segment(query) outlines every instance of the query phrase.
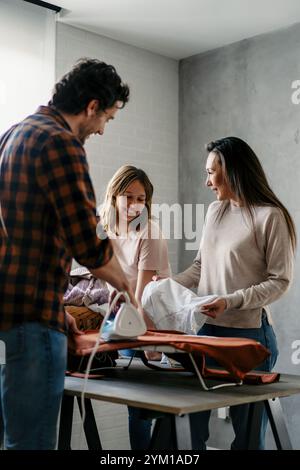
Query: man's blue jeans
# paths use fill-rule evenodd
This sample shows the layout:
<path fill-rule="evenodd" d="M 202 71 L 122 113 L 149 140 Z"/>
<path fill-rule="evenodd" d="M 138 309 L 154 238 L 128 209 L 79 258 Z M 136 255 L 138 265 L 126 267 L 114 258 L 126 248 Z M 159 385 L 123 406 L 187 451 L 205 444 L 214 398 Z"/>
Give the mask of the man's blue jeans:
<path fill-rule="evenodd" d="M 264 345 L 271 353 L 264 363 L 258 366 L 255 370 L 271 371 L 275 364 L 278 355 L 277 342 L 272 326 L 268 322 L 265 312 L 263 312 L 261 328 L 241 329 L 243 328 L 228 328 L 210 325 L 204 325 L 197 334 L 204 335 L 222 337 L 241 337 L 253 339 Z M 247 449 L 247 419 L 249 411 L 249 405 L 239 405 L 230 408 L 230 415 L 235 434 L 235 438 L 231 445 L 231 450 L 243 450 Z M 210 411 L 195 413 L 190 415 L 190 417 L 193 449 L 206 450 L 206 442 L 209 436 L 209 425 Z M 259 450 L 263 450 L 264 446 L 266 429 L 268 421 L 267 415 L 264 409 L 261 424 Z M 212 366 L 219 365 L 210 359 L 206 358 L 207 365 Z"/>
<path fill-rule="evenodd" d="M 0 331 L 0 339 L 6 344 L 6 364 L 1 366 L 0 371 L 0 440 L 4 439 L 4 447 L 8 449 L 29 450 L 40 450 L 55 449 L 57 436 L 57 424 L 61 400 L 64 387 L 64 378 L 66 366 L 67 338 L 64 334 L 49 328 L 37 322 L 28 322 L 5 331 Z"/>

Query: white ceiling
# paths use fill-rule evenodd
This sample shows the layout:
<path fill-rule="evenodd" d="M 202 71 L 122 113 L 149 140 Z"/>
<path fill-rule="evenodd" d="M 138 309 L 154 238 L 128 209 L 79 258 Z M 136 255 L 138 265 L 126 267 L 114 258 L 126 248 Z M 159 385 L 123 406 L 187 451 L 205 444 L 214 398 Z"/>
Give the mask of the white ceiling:
<path fill-rule="evenodd" d="M 176 59 L 180 59 L 260 34 L 278 29 L 295 23 L 300 22 L 300 0 L 52 0 L 52 3 L 62 7 L 59 21 L 105 36 Z"/>

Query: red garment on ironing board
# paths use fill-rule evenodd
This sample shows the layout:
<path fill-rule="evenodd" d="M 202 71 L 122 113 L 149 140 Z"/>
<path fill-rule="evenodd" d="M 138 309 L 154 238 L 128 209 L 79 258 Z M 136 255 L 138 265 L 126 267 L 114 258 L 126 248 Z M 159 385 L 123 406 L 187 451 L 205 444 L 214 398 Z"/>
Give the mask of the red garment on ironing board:
<path fill-rule="evenodd" d="M 193 353 L 200 371 L 204 377 L 227 379 L 227 378 L 239 380 L 243 380 L 247 374 L 264 361 L 270 354 L 266 348 L 255 340 L 244 338 L 230 338 L 186 335 L 179 332 L 161 331 L 154 331 L 148 330 L 145 335 L 140 336 L 135 340 L 127 340 L 106 342 L 102 341 L 99 346 L 98 352 L 103 352 L 154 345 L 167 345 L 183 351 L 187 353 Z M 77 335 L 69 337 L 69 349 L 71 353 L 82 356 L 90 354 L 92 351 L 98 336 L 98 331 L 88 331 L 83 335 Z M 263 383 L 273 382 L 279 378 L 279 374 L 266 374 L 265 380 L 262 373 L 253 372 L 247 376 L 252 375 L 254 382 Z M 216 360 L 226 371 L 207 369 L 205 366 L 205 354 Z"/>

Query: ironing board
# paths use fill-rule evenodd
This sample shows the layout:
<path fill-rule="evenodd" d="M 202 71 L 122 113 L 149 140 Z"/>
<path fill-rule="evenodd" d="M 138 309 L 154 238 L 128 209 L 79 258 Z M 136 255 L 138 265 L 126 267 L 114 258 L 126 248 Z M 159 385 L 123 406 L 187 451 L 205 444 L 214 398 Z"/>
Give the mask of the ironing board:
<path fill-rule="evenodd" d="M 232 386 L 241 385 L 246 377 L 249 373 L 253 375 L 251 371 L 265 360 L 268 356 L 269 352 L 266 348 L 256 341 L 244 338 L 221 338 L 202 336 L 193 336 L 181 334 L 177 332 L 172 332 L 154 331 L 148 330 L 146 334 L 139 337 L 133 340 L 114 341 L 108 342 L 103 341 L 99 345 L 97 352 L 106 352 L 123 349 L 154 350 L 167 353 L 180 351 L 187 354 L 193 366 L 193 370 L 196 374 L 204 390 L 210 390 L 230 385 L 227 383 L 211 387 L 207 387 L 203 377 L 207 377 L 211 378 L 212 369 L 208 369 L 205 365 L 205 355 L 208 355 L 223 367 L 224 371 L 215 373 L 215 378 L 225 381 L 229 379 Z M 73 354 L 84 356 L 91 353 L 99 332 L 91 331 L 82 336 L 76 336 L 69 339 L 69 347 L 73 350 Z M 259 373 L 256 382 L 252 381 L 252 383 L 269 383 L 279 379 L 278 374 L 265 374 L 263 376 Z"/>

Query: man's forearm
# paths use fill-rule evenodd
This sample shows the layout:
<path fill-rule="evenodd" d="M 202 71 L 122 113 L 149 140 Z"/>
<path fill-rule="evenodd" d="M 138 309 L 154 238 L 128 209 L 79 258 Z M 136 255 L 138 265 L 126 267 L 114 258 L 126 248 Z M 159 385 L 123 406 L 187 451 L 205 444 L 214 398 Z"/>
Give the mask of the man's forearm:
<path fill-rule="evenodd" d="M 90 269 L 90 271 L 95 277 L 103 280 L 107 282 L 117 290 L 122 291 L 128 292 L 131 302 L 136 306 L 136 302 L 134 296 L 129 283 L 125 276 L 125 275 L 115 255 L 113 255 L 109 262 L 105 264 L 105 265 L 95 269 Z"/>

